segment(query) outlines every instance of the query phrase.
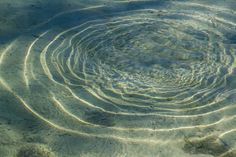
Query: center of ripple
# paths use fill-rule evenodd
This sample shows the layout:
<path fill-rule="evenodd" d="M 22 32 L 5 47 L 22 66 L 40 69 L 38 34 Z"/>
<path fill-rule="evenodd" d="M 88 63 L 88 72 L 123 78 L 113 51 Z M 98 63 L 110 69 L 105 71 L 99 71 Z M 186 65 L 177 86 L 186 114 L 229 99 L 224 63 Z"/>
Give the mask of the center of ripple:
<path fill-rule="evenodd" d="M 128 16 L 123 15 L 111 18 L 91 21 L 74 29 L 73 31 L 78 30 L 79 32 L 72 36 L 73 48 L 69 58 L 73 72 L 79 77 L 83 76 L 86 81 L 86 86 L 90 86 L 94 92 L 99 88 L 99 95 L 107 95 L 106 91 L 110 91 L 108 95 L 112 94 L 112 97 L 119 97 L 126 100 L 135 100 L 147 102 L 148 99 L 153 106 L 164 100 L 170 100 L 174 97 L 180 100 L 183 98 L 178 96 L 181 91 L 189 91 L 189 96 L 199 91 L 199 88 L 204 88 L 208 85 L 201 84 L 220 68 L 224 68 L 224 64 L 221 59 L 221 52 L 224 51 L 220 44 L 213 41 L 220 36 L 220 32 L 214 30 L 210 31 L 207 29 L 213 25 L 208 21 L 201 21 L 191 18 L 187 15 L 182 15 L 157 11 L 151 12 L 148 10 L 137 12 Z M 130 97 L 126 99 L 126 94 Z M 184 94 L 187 99 L 188 95 Z"/>

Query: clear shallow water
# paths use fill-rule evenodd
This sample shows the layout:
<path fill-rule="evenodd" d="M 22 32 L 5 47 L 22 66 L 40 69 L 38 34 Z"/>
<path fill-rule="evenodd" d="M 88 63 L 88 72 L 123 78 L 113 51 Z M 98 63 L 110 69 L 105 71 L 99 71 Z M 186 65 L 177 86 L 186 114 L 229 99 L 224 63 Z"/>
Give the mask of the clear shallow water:
<path fill-rule="evenodd" d="M 48 18 L 41 23 L 28 28 L 23 32 L 6 37 L 1 47 L 0 66 L 1 97 L 1 118 L 0 134 L 4 137 L 0 139 L 0 151 L 3 156 L 15 156 L 19 157 L 38 156 L 64 156 L 68 157 L 89 156 L 101 156 L 194 157 L 236 157 L 235 146 L 235 85 L 236 15 L 229 0 L 221 5 L 217 4 L 213 5 L 202 2 L 168 1 L 134 1 L 112 3 L 62 11 Z"/>

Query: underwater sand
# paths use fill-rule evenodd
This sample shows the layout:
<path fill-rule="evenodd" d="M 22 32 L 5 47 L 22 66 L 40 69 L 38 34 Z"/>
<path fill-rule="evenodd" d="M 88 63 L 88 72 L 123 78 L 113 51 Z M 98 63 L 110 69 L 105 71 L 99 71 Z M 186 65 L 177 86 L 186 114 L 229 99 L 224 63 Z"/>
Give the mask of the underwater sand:
<path fill-rule="evenodd" d="M 78 0 L 56 1 L 15 0 L 11 1 L 1 0 L 0 5 L 0 157 L 236 157 L 236 50 L 236 5 L 233 0 L 219 1 L 186 1 L 182 0 L 124 1 L 117 1 L 99 0 L 95 2 Z"/>

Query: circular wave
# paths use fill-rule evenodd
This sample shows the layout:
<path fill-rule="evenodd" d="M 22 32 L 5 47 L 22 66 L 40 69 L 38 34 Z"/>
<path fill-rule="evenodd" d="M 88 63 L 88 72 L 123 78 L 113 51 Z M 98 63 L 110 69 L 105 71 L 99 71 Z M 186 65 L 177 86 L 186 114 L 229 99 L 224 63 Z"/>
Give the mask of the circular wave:
<path fill-rule="evenodd" d="M 29 33 L 29 36 L 23 36 L 16 40 L 5 49 L 0 58 L 1 68 L 1 83 L 20 99 L 28 110 L 51 125 L 62 130 L 77 133 L 128 140 L 139 140 L 157 142 L 168 139 L 180 139 L 184 134 L 191 135 L 201 130 L 202 136 L 214 134 L 223 136 L 228 133 L 234 133 L 235 115 L 235 69 L 236 31 L 235 12 L 224 8 L 185 2 L 166 2 L 161 5 L 157 2 L 122 3 L 114 8 L 101 7 L 74 11 L 59 14 Z M 208 131 L 218 127 L 220 129 L 212 133 Z"/>

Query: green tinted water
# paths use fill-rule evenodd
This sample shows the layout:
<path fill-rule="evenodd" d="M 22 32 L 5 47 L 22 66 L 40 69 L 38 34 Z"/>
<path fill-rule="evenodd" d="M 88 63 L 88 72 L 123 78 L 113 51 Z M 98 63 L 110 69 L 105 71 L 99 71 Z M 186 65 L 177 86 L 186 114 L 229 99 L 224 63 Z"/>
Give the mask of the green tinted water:
<path fill-rule="evenodd" d="M 63 3 L 55 2 L 29 2 L 25 4 L 11 2 L 3 5 L 19 11 L 14 14 L 5 12 L 6 17 L 15 17 L 6 21 L 2 25 L 0 53 L 0 136 L 0 156 L 7 157 L 78 157 L 82 156 L 101 157 L 147 157 L 236 157 L 235 146 L 235 103 L 236 85 L 235 81 L 236 23 L 236 14 L 231 1 L 212 4 L 196 1 L 189 2 L 181 1 L 136 1 L 128 2 L 124 1 L 107 3 L 106 1 L 93 3 L 67 1 Z M 21 13 L 24 20 L 17 19 Z"/>

